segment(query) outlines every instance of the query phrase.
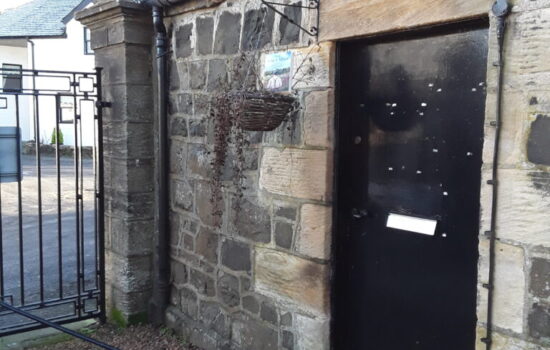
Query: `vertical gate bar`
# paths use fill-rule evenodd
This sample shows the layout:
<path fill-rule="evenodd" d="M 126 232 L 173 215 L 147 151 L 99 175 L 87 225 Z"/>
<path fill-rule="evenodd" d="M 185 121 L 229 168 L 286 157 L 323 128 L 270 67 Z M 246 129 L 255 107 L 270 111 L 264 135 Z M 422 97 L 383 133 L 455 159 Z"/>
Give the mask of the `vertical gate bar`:
<path fill-rule="evenodd" d="M 80 144 L 79 151 L 80 182 L 80 211 L 81 217 L 80 226 L 81 242 L 80 250 L 81 248 L 82 270 L 82 291 L 86 291 L 86 275 L 85 252 L 85 224 L 84 197 L 85 193 L 84 188 L 84 178 L 83 155 L 83 146 L 84 148 L 82 133 L 82 126 L 83 122 L 82 117 L 83 113 L 82 112 L 80 103 L 81 101 L 77 99 L 79 108 L 79 121 L 78 125 L 79 131 L 79 140 Z M 75 93 L 76 96 L 76 90 Z"/>
<path fill-rule="evenodd" d="M 103 107 L 101 106 L 102 98 L 102 81 L 101 77 L 102 73 L 102 68 L 96 68 L 97 96 L 98 103 L 97 112 L 97 126 L 98 130 L 97 137 L 97 146 L 98 162 L 97 166 L 98 170 L 98 192 L 96 195 L 98 203 L 98 220 L 97 225 L 98 229 L 99 262 L 100 284 L 100 319 L 102 323 L 106 323 L 106 311 L 105 307 L 106 303 L 105 298 L 105 256 L 104 207 L 104 164 L 103 141 Z"/>
<path fill-rule="evenodd" d="M 100 286 L 99 261 L 98 261 L 100 253 L 98 243 L 99 239 L 98 234 L 98 212 L 97 214 L 98 206 L 98 200 L 97 196 L 98 190 L 98 169 L 97 139 L 97 117 L 95 104 L 92 108 L 93 112 L 93 123 L 94 127 L 93 144 L 92 150 L 93 156 L 93 168 L 94 190 L 94 233 L 94 248 L 95 256 L 94 265 L 95 269 L 94 274 L 94 288 L 99 290 Z M 96 98 L 96 102 L 99 100 Z M 97 79 L 96 82 L 97 85 Z"/>
<path fill-rule="evenodd" d="M 78 123 L 76 105 L 77 101 L 76 94 L 77 94 L 76 87 L 76 74 L 72 73 L 73 91 L 73 118 L 74 140 L 74 161 L 75 183 L 75 199 L 76 221 L 76 248 L 76 273 L 77 295 L 76 305 L 78 317 L 81 316 L 81 283 L 80 274 L 81 268 L 80 263 L 81 259 L 80 254 L 80 209 L 79 190 L 80 186 L 79 181 L 79 170 L 78 133 Z"/>
<path fill-rule="evenodd" d="M 23 229 L 22 196 L 22 187 L 21 183 L 22 179 L 22 175 L 21 173 L 18 179 L 18 208 L 19 242 L 19 263 L 20 285 L 20 302 L 23 306 L 25 302 L 25 293 L 24 270 L 24 244 Z M 18 137 L 20 134 L 20 125 L 19 102 L 19 95 L 16 94 L 15 96 L 16 128 L 17 126 Z M 18 167 L 22 173 L 21 156 L 21 145 L 18 141 L 18 152 L 17 157 Z"/>
<path fill-rule="evenodd" d="M 59 286 L 58 284 L 59 292 L 59 298 L 62 299 L 63 297 L 63 261 L 62 250 L 63 246 L 62 233 L 62 214 L 61 191 L 61 176 L 60 174 L 61 170 L 60 161 L 59 138 L 60 120 L 61 116 L 60 107 L 60 97 L 58 94 L 56 97 L 56 124 L 55 128 L 56 132 L 56 164 L 57 186 L 57 212 L 58 210 L 57 221 L 58 225 L 57 226 L 58 232 L 57 236 L 58 242 L 58 264 Z"/>
<path fill-rule="evenodd" d="M 42 205 L 42 192 L 41 169 L 41 160 L 40 137 L 40 126 L 39 95 L 37 90 L 35 90 L 33 96 L 35 109 L 34 113 L 35 117 L 35 134 L 36 156 L 37 179 L 38 213 L 39 257 L 39 265 L 40 297 L 40 301 L 44 303 L 44 280 L 43 257 L 43 228 Z"/>

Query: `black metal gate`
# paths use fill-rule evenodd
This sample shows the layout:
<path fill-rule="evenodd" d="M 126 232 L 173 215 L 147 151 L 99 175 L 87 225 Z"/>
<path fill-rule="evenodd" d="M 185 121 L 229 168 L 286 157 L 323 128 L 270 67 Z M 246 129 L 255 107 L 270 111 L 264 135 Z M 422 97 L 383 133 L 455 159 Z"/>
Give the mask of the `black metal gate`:
<path fill-rule="evenodd" d="M 0 68 L 2 83 L 0 91 L 0 297 L 2 302 L 46 320 L 61 324 L 91 318 L 104 318 L 104 233 L 102 121 L 101 84 L 101 69 L 89 73 L 36 70 L 27 70 L 14 65 Z M 42 327 L 41 323 L 29 319 L 7 308 L 0 308 L 0 336 Z"/>

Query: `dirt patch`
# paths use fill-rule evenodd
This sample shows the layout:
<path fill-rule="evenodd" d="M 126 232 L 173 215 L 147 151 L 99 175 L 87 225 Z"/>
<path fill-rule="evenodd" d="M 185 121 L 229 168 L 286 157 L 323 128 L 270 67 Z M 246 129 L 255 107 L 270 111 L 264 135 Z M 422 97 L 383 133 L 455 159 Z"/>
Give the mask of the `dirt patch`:
<path fill-rule="evenodd" d="M 189 345 L 182 339 L 176 336 L 169 330 L 162 328 L 158 329 L 151 326 L 133 326 L 123 329 L 119 329 L 113 326 L 107 325 L 97 327 L 89 336 L 121 350 L 200 350 L 197 348 Z M 41 346 L 32 348 L 38 350 L 98 350 L 100 348 L 92 344 L 76 340 L 51 345 Z"/>

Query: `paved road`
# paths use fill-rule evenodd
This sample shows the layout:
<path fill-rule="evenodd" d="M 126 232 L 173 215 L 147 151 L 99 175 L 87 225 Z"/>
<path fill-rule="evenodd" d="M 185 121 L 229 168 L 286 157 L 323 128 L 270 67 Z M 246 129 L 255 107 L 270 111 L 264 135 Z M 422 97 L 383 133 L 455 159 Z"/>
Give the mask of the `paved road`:
<path fill-rule="evenodd" d="M 14 305 L 20 305 L 23 294 L 25 304 L 40 302 L 42 287 L 45 300 L 60 298 L 61 288 L 64 296 L 75 295 L 77 291 L 77 215 L 75 195 L 75 176 L 73 158 L 62 158 L 60 175 L 61 196 L 58 195 L 57 171 L 55 157 L 42 157 L 41 175 L 42 213 L 41 226 L 39 217 L 38 182 L 35 156 L 22 156 L 23 180 L 21 184 L 21 198 L 22 236 L 20 232 L 18 189 L 18 183 L 0 183 L 0 213 L 2 252 L 2 266 L 4 295 L 13 297 Z M 83 219 L 85 288 L 95 287 L 95 270 L 96 258 L 95 229 L 94 189 L 93 164 L 91 160 L 84 160 L 83 165 Z M 48 311 L 45 315 L 67 312 L 71 309 L 66 306 Z M 15 322 L 14 319 L 0 315 L 0 328 L 4 325 Z M 42 230 L 42 265 L 40 259 L 40 226 Z M 61 203 L 61 222 L 58 215 L 58 198 Z M 23 265 L 24 276 L 19 275 Z M 40 272 L 41 264 L 43 269 L 42 280 Z M 24 292 L 20 286 L 24 281 Z M 57 230 L 60 222 L 62 231 Z"/>

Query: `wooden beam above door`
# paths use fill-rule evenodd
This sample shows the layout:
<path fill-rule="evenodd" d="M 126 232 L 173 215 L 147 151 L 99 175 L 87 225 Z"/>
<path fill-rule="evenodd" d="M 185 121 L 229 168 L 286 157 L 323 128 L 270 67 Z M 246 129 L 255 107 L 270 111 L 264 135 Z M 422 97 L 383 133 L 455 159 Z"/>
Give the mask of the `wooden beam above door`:
<path fill-rule="evenodd" d="M 320 23 L 319 40 L 324 41 L 369 36 L 382 33 L 398 31 L 425 26 L 471 19 L 484 16 L 489 13 L 493 0 L 323 0 L 320 4 Z"/>

